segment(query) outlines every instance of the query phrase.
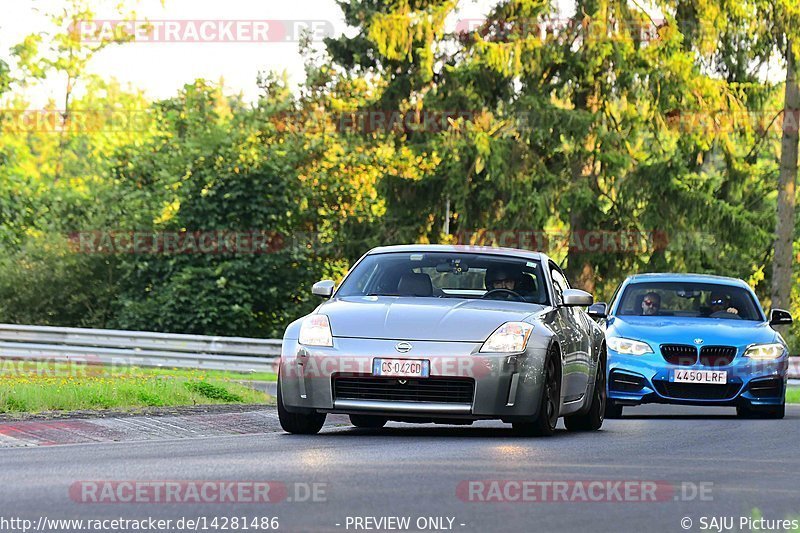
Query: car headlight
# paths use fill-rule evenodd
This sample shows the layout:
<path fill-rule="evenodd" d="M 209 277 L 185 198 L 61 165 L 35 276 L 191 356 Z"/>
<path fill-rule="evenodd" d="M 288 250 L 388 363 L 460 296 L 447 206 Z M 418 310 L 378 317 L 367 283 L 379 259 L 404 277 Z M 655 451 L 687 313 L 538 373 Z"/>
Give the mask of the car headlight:
<path fill-rule="evenodd" d="M 528 339 L 533 329 L 532 325 L 522 322 L 507 322 L 495 330 L 482 345 L 480 352 L 504 353 L 507 352 L 521 352 L 525 351 Z"/>
<path fill-rule="evenodd" d="M 607 340 L 607 346 L 614 351 L 622 354 L 637 355 L 642 355 L 653 352 L 652 348 L 646 343 L 636 340 L 619 337 L 609 337 Z"/>
<path fill-rule="evenodd" d="M 771 359 L 776 359 L 780 357 L 784 354 L 785 348 L 783 344 L 779 343 L 769 343 L 765 344 L 756 344 L 748 347 L 744 354 L 744 356 L 749 358 L 766 360 Z"/>
<path fill-rule="evenodd" d="M 312 346 L 326 346 L 333 347 L 332 335 L 329 320 L 326 315 L 316 314 L 309 316 L 302 322 L 298 339 L 300 344 Z"/>

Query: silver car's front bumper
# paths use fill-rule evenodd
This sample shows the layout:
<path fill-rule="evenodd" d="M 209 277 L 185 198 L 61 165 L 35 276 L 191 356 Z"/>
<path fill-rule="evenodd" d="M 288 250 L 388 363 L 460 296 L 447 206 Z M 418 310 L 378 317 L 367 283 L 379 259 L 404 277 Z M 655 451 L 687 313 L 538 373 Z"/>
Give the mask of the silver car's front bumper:
<path fill-rule="evenodd" d="M 398 353 L 395 347 L 400 340 L 342 338 L 337 336 L 332 347 L 311 347 L 299 345 L 296 339 L 284 339 L 280 364 L 280 374 L 283 404 L 289 411 L 306 411 L 311 410 L 341 413 L 369 413 L 400 417 L 459 418 L 508 418 L 536 416 L 541 395 L 542 377 L 546 349 L 531 342 L 525 354 L 479 354 L 481 343 L 413 341 L 413 349 L 406 353 Z M 373 358 L 430 360 L 430 378 L 471 378 L 474 382 L 472 400 L 468 402 L 404 401 L 381 398 L 337 398 L 333 382 L 338 377 L 371 377 Z"/>

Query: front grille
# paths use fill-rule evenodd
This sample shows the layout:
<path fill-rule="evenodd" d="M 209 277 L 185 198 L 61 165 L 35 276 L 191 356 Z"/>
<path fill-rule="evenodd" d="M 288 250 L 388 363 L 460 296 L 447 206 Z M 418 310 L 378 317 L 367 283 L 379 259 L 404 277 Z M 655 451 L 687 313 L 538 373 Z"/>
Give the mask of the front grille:
<path fill-rule="evenodd" d="M 639 376 L 619 372 L 615 370 L 611 372 L 609 380 L 610 389 L 619 392 L 635 392 L 641 390 L 645 384 L 644 378 Z"/>
<path fill-rule="evenodd" d="M 435 377 L 420 379 L 406 379 L 404 384 L 401 379 L 395 378 L 364 376 L 334 376 L 334 399 L 344 399 L 423 402 L 452 403 L 472 403 L 474 394 L 474 378 Z"/>
<path fill-rule="evenodd" d="M 724 400 L 731 399 L 736 396 L 742 384 L 733 383 L 725 384 L 710 384 L 678 383 L 663 381 L 653 381 L 654 385 L 657 391 L 663 396 L 677 399 L 696 400 Z"/>
<path fill-rule="evenodd" d="M 670 364 L 684 366 L 693 366 L 697 361 L 697 350 L 693 345 L 673 344 L 662 344 L 660 347 L 663 358 Z"/>
<path fill-rule="evenodd" d="M 730 365 L 736 356 L 737 349 L 732 346 L 705 346 L 701 348 L 700 355 L 700 363 L 705 366 L 717 367 Z"/>
<path fill-rule="evenodd" d="M 748 388 L 752 395 L 758 398 L 772 398 L 781 396 L 783 388 L 783 380 L 779 378 L 770 378 L 768 379 L 762 379 L 751 381 Z"/>

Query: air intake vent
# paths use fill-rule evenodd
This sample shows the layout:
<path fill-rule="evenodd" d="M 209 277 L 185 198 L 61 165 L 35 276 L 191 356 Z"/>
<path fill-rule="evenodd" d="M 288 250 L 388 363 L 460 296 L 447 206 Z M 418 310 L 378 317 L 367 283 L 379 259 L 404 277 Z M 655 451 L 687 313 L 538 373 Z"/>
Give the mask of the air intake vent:
<path fill-rule="evenodd" d="M 387 378 L 367 376 L 336 376 L 333 380 L 335 399 L 346 399 L 392 401 L 450 403 L 472 403 L 474 394 L 474 378 L 459 378 L 439 377 L 423 379 L 407 379 Z"/>
<path fill-rule="evenodd" d="M 657 390 L 662 396 L 670 398 L 688 400 L 726 400 L 734 398 L 741 387 L 741 383 L 732 383 L 723 385 L 684 383 L 677 383 L 662 381 L 654 381 L 653 383 Z"/>
<path fill-rule="evenodd" d="M 620 372 L 615 370 L 611 372 L 609 380 L 609 388 L 614 391 L 623 392 L 635 392 L 640 390 L 644 387 L 645 382 L 643 377 Z"/>
<path fill-rule="evenodd" d="M 770 398 L 781 397 L 783 393 L 783 380 L 780 378 L 768 378 L 751 381 L 748 388 L 752 395 L 758 398 Z"/>

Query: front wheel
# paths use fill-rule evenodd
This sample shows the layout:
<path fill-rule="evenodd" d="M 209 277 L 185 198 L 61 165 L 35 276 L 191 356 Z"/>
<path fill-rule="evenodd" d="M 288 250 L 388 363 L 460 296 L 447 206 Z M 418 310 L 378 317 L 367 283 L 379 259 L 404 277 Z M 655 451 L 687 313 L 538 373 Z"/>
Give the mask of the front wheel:
<path fill-rule="evenodd" d="M 277 404 L 279 420 L 281 426 L 284 431 L 294 434 L 315 434 L 319 432 L 325 421 L 326 417 L 326 413 L 318 413 L 313 411 L 306 414 L 302 413 L 294 413 L 287 411 L 283 403 L 281 380 L 279 375 L 277 387 Z"/>
<path fill-rule="evenodd" d="M 605 414 L 607 400 L 605 364 L 604 358 L 602 355 L 598 360 L 597 370 L 591 404 L 587 413 L 566 416 L 564 420 L 567 430 L 572 431 L 594 431 L 599 430 L 603 423 Z"/>
<path fill-rule="evenodd" d="M 550 436 L 554 434 L 559 415 L 560 403 L 560 380 L 556 365 L 558 364 L 557 353 L 551 350 L 545 363 L 544 374 L 544 383 L 540 405 L 536 419 L 512 422 L 513 430 L 522 436 Z"/>

